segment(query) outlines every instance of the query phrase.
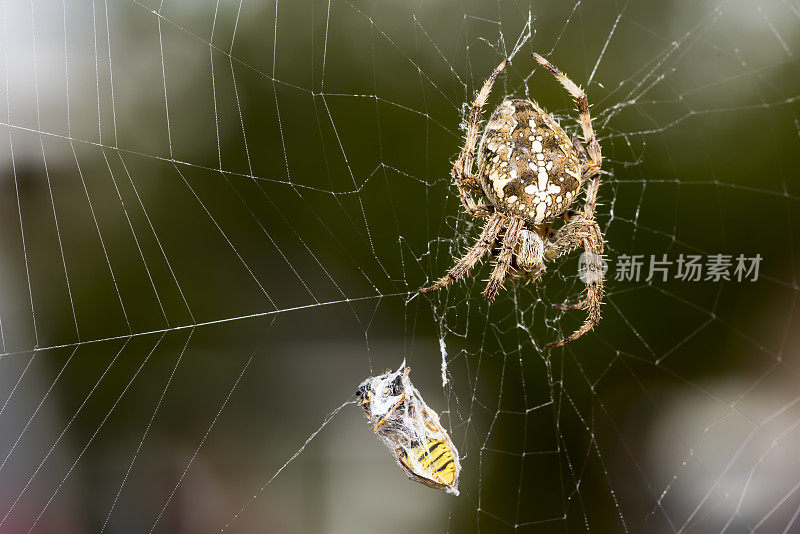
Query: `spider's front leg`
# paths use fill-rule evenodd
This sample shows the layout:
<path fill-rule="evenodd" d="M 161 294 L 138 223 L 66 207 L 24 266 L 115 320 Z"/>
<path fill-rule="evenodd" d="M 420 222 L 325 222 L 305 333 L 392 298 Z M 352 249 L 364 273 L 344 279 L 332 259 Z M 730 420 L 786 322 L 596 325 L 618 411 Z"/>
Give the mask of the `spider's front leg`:
<path fill-rule="evenodd" d="M 604 280 L 603 237 L 598 225 L 594 220 L 585 218 L 584 214 L 576 214 L 569 221 L 556 235 L 555 241 L 545 246 L 545 258 L 554 259 L 581 247 L 585 250 L 584 280 L 586 284 L 586 297 L 574 305 L 556 305 L 559 309 L 568 310 L 582 309 L 587 311 L 587 317 L 581 327 L 568 337 L 558 342 L 550 344 L 547 348 L 552 348 L 564 345 L 575 340 L 592 329 L 600 321 L 601 315 L 600 308 L 604 294 Z"/>
<path fill-rule="evenodd" d="M 458 189 L 459 194 L 462 204 L 469 215 L 475 218 L 486 218 L 490 216 L 494 213 L 494 207 L 489 204 L 477 204 L 472 195 L 476 193 L 482 194 L 483 192 L 476 178 L 470 173 L 461 168 L 454 166 L 452 172 L 453 181 Z"/>
<path fill-rule="evenodd" d="M 465 143 L 452 167 L 451 175 L 458 189 L 462 203 L 469 214 L 474 217 L 485 218 L 492 214 L 492 206 L 484 204 L 480 205 L 476 204 L 472 196 L 475 193 L 482 194 L 481 185 L 473 173 L 474 153 L 477 142 L 481 118 L 481 112 L 491 91 L 493 85 L 496 79 L 509 62 L 504 59 L 485 82 L 475 99 L 471 107 L 467 128 Z"/>
<path fill-rule="evenodd" d="M 602 164 L 602 156 L 600 147 L 592 127 L 588 99 L 584 91 L 556 67 L 543 57 L 535 53 L 531 55 L 537 62 L 553 74 L 561 85 L 568 91 L 575 100 L 579 113 L 580 123 L 591 161 L 589 165 L 592 174 L 598 174 Z"/>

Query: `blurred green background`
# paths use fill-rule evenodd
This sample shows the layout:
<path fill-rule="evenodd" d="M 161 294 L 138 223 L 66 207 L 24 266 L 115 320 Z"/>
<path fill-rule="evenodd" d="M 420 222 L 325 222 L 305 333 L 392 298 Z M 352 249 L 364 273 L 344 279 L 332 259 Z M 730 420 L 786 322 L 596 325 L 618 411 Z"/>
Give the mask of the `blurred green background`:
<path fill-rule="evenodd" d="M 796 531 L 800 501 L 800 369 L 798 149 L 800 145 L 800 8 L 795 1 L 421 1 L 55 0 L 3 3 L 0 121 L 7 136 L 0 151 L 0 532 L 383 532 L 643 532 Z M 603 320 L 595 331 L 560 351 L 544 347 L 578 327 L 583 315 L 551 307 L 580 293 L 576 254 L 553 263 L 540 285 L 510 284 L 491 307 L 480 296 L 489 262 L 448 292 L 419 297 L 415 290 L 443 273 L 478 233 L 450 186 L 449 168 L 463 141 L 465 106 L 501 58 L 514 59 L 494 88 L 485 115 L 506 96 L 536 98 L 573 136 L 579 133 L 571 99 L 549 74 L 534 68 L 533 50 L 547 57 L 587 91 L 605 160 L 598 215 L 610 263 Z M 461 496 L 456 498 L 407 481 L 354 406 L 345 406 L 297 455 L 293 456 L 365 377 L 399 365 L 404 358 L 428 404 L 438 410 L 462 456 Z M 721 254 L 764 257 L 756 282 L 614 281 L 619 255 Z M 443 352 L 449 383 L 441 385 Z"/>

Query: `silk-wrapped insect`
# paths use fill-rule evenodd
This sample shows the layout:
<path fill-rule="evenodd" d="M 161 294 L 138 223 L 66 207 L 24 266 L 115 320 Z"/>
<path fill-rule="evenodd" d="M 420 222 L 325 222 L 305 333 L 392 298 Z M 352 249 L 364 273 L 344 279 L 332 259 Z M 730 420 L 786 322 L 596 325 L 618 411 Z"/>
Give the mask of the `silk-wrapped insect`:
<path fill-rule="evenodd" d="M 409 478 L 419 483 L 457 495 L 460 466 L 458 453 L 449 436 L 439 421 L 437 413 L 429 408 L 409 379 L 410 370 L 404 364 L 396 371 L 368 378 L 357 388 L 356 395 L 370 422 L 374 432 L 390 450 L 397 463 Z"/>

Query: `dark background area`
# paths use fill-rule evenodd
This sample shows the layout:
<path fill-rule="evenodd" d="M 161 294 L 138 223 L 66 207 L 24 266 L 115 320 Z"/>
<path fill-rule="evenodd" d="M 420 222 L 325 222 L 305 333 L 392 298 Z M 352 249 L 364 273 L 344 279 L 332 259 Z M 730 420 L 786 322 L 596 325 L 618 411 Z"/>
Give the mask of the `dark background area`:
<path fill-rule="evenodd" d="M 798 271 L 799 5 L 791 0 L 650 2 L 312 1 L 85 0 L 3 4 L 0 122 L 7 137 L 0 152 L 0 532 L 207 532 L 554 532 L 793 531 L 800 508 L 800 328 Z M 580 134 L 570 96 L 529 57 L 536 50 L 586 89 L 605 160 L 597 219 L 604 231 L 610 267 L 602 322 L 592 333 L 561 350 L 544 348 L 578 327 L 584 315 L 551 307 L 579 295 L 578 252 L 551 264 L 539 285 L 511 283 L 491 307 L 480 297 L 489 261 L 449 291 L 421 297 L 415 290 L 443 273 L 480 231 L 462 211 L 448 172 L 462 142 L 466 106 L 499 60 L 513 55 L 513 62 L 496 84 L 484 116 L 506 96 L 536 99 L 573 135 Z M 462 456 L 461 495 L 456 498 L 407 481 L 354 406 L 345 406 L 294 456 L 363 379 L 406 360 L 427 403 L 439 412 Z M 619 255 L 762 255 L 760 275 L 756 282 L 614 281 Z M 442 351 L 446 354 L 448 384 L 441 383 Z"/>

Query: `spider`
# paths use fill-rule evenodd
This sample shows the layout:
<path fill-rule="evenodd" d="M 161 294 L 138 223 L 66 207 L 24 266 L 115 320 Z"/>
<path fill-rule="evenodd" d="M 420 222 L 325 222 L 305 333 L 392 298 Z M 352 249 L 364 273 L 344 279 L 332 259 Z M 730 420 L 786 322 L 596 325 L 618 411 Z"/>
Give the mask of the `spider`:
<path fill-rule="evenodd" d="M 554 75 L 575 100 L 586 149 L 577 140 L 573 142 L 556 121 L 534 101 L 520 99 L 505 100 L 494 112 L 485 127 L 477 153 L 477 174 L 473 174 L 474 153 L 481 120 L 481 113 L 495 80 L 508 63 L 505 59 L 487 79 L 471 107 L 465 143 L 453 165 L 451 174 L 464 208 L 470 216 L 486 220 L 480 237 L 461 259 L 437 282 L 418 291 L 429 292 L 444 288 L 463 277 L 489 252 L 496 257 L 496 263 L 483 295 L 491 303 L 509 273 L 535 281 L 545 272 L 544 260 L 554 260 L 580 247 L 586 251 L 585 281 L 587 295 L 577 303 L 555 305 L 562 310 L 585 310 L 588 315 L 580 328 L 563 340 L 550 344 L 549 348 L 560 346 L 575 340 L 593 328 L 601 318 L 600 307 L 603 296 L 603 234 L 594 219 L 602 160 L 601 150 L 592 127 L 588 101 L 584 92 L 555 66 L 538 54 L 532 54 L 535 60 Z M 585 186 L 586 198 L 582 212 L 568 209 Z M 559 218 L 564 220 L 563 226 L 553 232 L 552 225 Z M 475 203 L 474 194 L 489 200 L 484 204 Z"/>

